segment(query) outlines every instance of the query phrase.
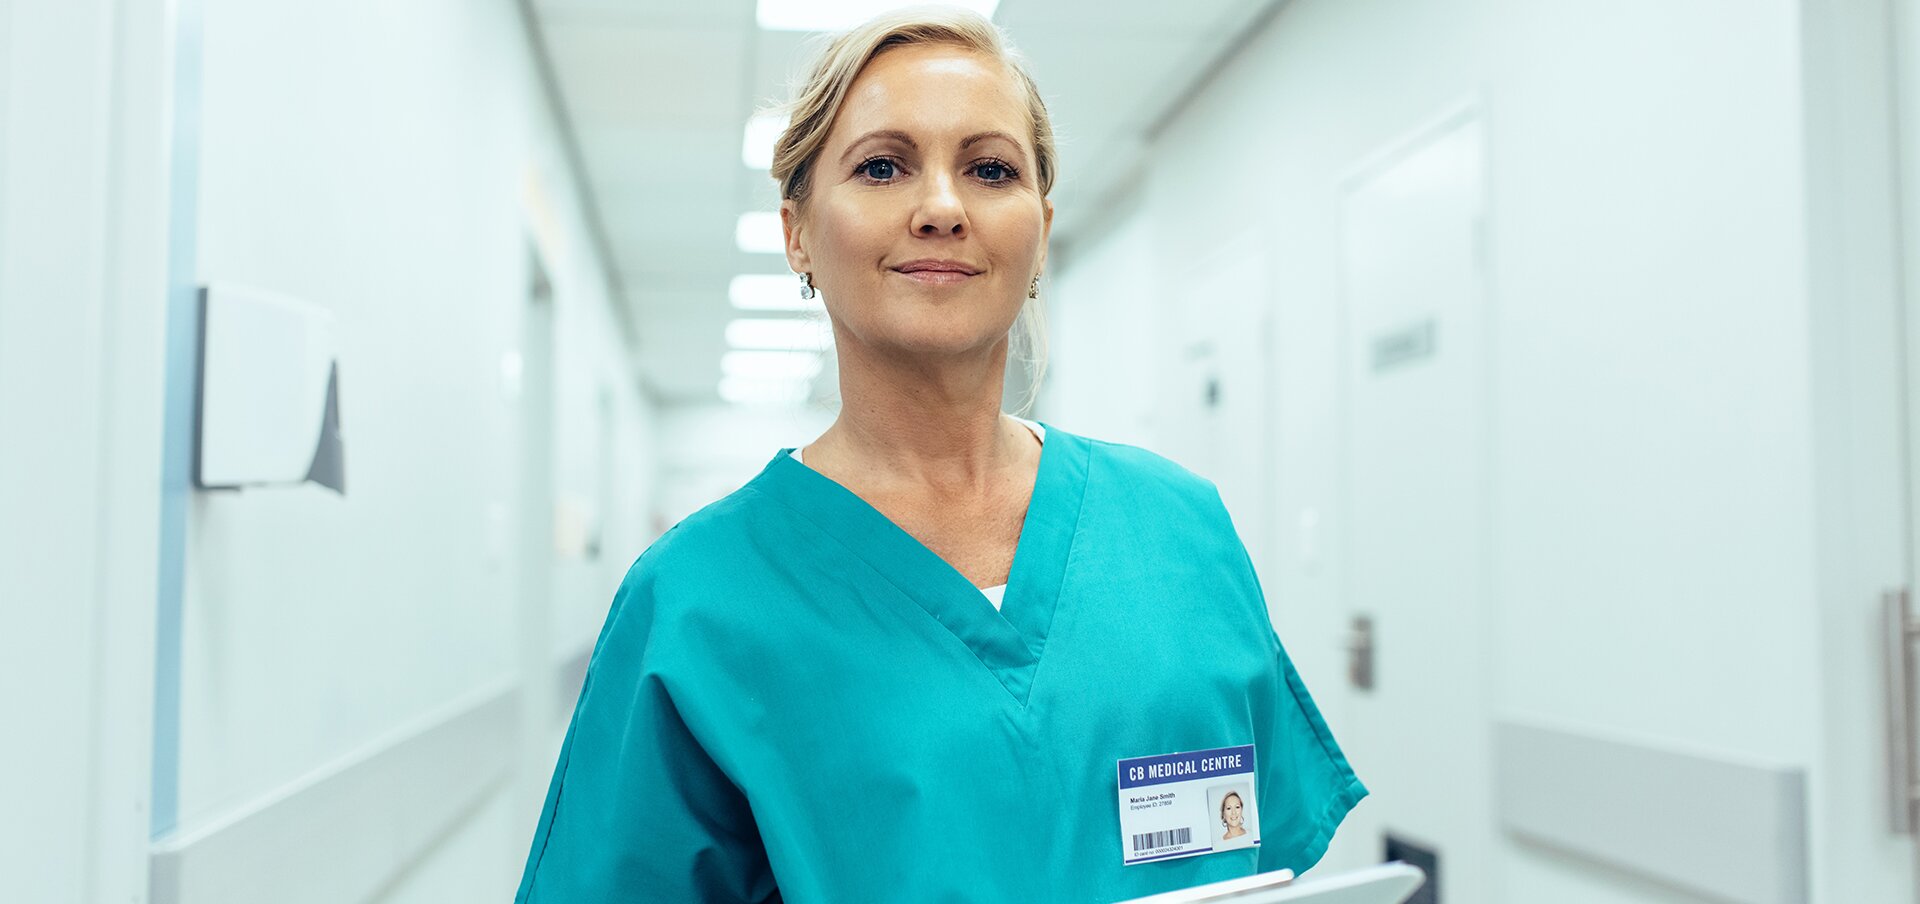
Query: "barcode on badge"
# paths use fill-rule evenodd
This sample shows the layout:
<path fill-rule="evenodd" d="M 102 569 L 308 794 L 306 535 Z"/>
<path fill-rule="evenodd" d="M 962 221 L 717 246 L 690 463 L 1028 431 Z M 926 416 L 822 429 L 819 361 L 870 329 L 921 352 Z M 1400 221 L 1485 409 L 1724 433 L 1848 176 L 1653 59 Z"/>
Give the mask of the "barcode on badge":
<path fill-rule="evenodd" d="M 1192 828 L 1180 828 L 1166 831 L 1137 834 L 1132 836 L 1133 849 L 1135 853 L 1173 845 L 1183 845 L 1191 842 Z"/>

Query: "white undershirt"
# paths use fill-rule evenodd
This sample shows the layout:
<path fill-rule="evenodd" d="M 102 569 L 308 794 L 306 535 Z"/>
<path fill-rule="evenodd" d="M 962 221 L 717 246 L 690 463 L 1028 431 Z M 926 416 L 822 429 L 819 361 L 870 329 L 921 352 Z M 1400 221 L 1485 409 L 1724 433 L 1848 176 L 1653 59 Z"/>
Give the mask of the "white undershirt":
<path fill-rule="evenodd" d="M 1002 606 L 1007 584 L 1001 584 L 990 587 L 978 588 L 995 609 L 999 610 Z M 1008 416 L 1028 427 L 1044 445 L 1045 428 L 1036 422 L 1010 415 Z M 790 453 L 791 457 L 804 465 L 800 448 L 795 448 Z"/>

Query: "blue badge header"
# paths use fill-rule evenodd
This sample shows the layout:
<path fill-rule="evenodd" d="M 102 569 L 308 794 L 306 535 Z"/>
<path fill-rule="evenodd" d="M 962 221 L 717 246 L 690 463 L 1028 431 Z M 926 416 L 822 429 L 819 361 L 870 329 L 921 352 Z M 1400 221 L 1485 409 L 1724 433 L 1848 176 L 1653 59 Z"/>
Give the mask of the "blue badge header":
<path fill-rule="evenodd" d="M 1255 764 L 1254 747 L 1250 745 L 1119 760 L 1118 765 L 1119 787 L 1123 789 L 1174 782 L 1189 781 L 1228 775 L 1253 773 Z"/>

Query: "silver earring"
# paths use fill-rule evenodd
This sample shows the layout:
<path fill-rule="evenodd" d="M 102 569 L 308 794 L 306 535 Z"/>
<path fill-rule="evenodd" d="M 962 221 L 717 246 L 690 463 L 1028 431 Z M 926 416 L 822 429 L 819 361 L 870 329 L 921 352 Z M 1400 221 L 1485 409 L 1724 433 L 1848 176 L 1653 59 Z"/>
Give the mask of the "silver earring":
<path fill-rule="evenodd" d="M 1037 273 L 1032 279 L 1027 296 L 1030 299 L 1037 299 L 1039 286 L 1040 277 Z"/>
<path fill-rule="evenodd" d="M 816 295 L 816 289 L 811 285 L 811 274 L 802 272 L 799 276 L 801 283 L 801 287 L 800 294 L 803 299 L 813 299 Z"/>

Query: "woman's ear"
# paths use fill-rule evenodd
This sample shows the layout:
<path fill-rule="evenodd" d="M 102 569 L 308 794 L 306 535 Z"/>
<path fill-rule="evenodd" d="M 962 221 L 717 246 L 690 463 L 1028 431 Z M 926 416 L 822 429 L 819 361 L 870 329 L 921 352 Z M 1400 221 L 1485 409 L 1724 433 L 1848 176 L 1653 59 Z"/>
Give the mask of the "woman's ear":
<path fill-rule="evenodd" d="M 791 270 L 797 273 L 809 273 L 813 270 L 810 258 L 805 248 L 802 236 L 802 219 L 796 201 L 788 199 L 781 202 L 780 215 L 783 231 L 784 250 Z"/>

